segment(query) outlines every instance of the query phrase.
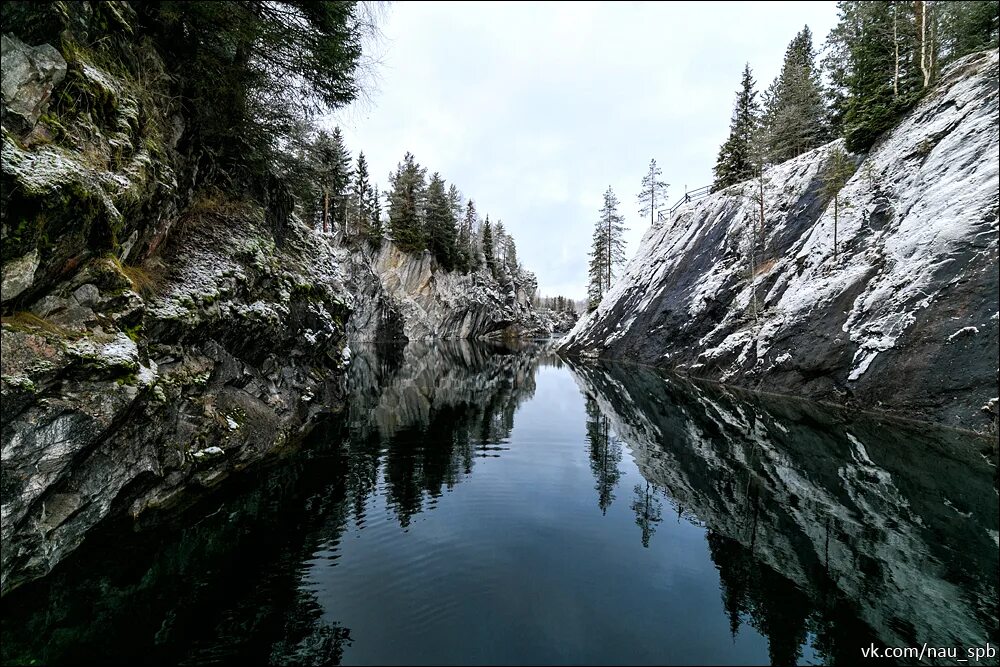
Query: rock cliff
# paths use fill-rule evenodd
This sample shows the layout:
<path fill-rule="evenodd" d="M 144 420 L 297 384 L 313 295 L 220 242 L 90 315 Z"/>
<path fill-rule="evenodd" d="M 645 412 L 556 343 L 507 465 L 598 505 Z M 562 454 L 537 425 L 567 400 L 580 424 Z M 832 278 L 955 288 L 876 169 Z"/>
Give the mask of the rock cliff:
<path fill-rule="evenodd" d="M 0 594 L 46 573 L 79 545 L 88 531 L 106 519 L 185 505 L 239 470 L 293 450 L 322 415 L 343 409 L 349 340 L 453 338 L 547 332 L 530 307 L 534 276 L 525 272 L 503 286 L 483 272 L 467 276 L 439 271 L 429 256 L 409 257 L 388 243 L 376 255 L 341 248 L 297 220 L 288 187 L 274 174 L 249 175 L 248 182 L 203 176 L 217 167 L 196 145 L 173 96 L 158 53 L 147 42 L 116 41 L 118 60 L 96 50 L 95 39 L 111 20 L 126 29 L 132 17 L 128 3 L 69 3 L 61 46 L 28 45 L 13 35 L 3 35 L 2 104 L 2 328 L 0 530 Z"/>
<path fill-rule="evenodd" d="M 348 322 L 348 335 L 353 340 L 366 341 L 407 340 L 416 341 L 440 338 L 468 339 L 490 335 L 504 337 L 545 336 L 553 331 L 553 323 L 537 314 L 530 303 L 536 287 L 534 276 L 525 271 L 502 282 L 492 277 L 485 269 L 468 274 L 442 271 L 429 252 L 416 256 L 404 253 L 390 242 L 385 242 L 379 251 L 344 252 L 344 262 L 350 290 L 354 295 L 352 316 Z"/>
<path fill-rule="evenodd" d="M 571 354 L 628 359 L 718 381 L 883 409 L 972 429 L 982 429 L 996 423 L 998 366 L 998 56 L 996 50 L 970 55 L 954 63 L 917 107 L 864 156 L 854 156 L 858 169 L 840 192 L 834 249 L 834 204 L 822 191 L 833 143 L 766 170 L 764 188 L 765 219 L 762 232 L 752 233 L 760 206 L 751 198 L 755 181 L 736 185 L 679 208 L 669 219 L 648 229 L 634 258 L 594 312 L 583 318 L 560 345 Z"/>

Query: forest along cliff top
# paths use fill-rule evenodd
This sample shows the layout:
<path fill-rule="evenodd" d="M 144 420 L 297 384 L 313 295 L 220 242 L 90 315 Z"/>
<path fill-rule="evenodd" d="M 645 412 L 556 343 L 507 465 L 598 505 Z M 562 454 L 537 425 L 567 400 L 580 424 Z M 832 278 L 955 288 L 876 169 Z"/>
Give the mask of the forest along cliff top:
<path fill-rule="evenodd" d="M 998 198 L 998 52 L 993 50 L 964 57 L 944 71 L 937 86 L 867 154 L 853 157 L 858 169 L 839 193 L 835 225 L 834 204 L 823 193 L 824 178 L 840 140 L 764 170 L 764 220 L 754 251 L 751 282 L 751 247 L 760 204 L 751 197 L 758 181 L 743 182 L 680 208 L 671 218 L 650 228 L 635 256 L 596 310 L 582 319 L 560 344 L 569 353 L 631 359 L 721 381 L 880 408 L 972 429 L 986 428 L 995 417 L 998 337 L 997 222 Z"/>

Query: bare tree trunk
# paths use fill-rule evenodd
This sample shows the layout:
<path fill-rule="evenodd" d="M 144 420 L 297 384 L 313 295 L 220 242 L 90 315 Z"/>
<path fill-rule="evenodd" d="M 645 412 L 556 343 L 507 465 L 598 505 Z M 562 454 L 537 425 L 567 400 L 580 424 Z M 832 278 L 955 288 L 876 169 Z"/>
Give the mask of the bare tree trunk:
<path fill-rule="evenodd" d="M 930 70 L 928 65 L 927 48 L 927 3 L 926 1 L 917 2 L 919 9 L 920 35 L 920 65 L 923 76 L 923 85 L 925 88 L 929 85 L 930 77 Z"/>
<path fill-rule="evenodd" d="M 326 234 L 328 229 L 329 209 L 329 193 L 328 189 L 324 188 L 324 201 L 323 224 L 323 233 Z"/>
<path fill-rule="evenodd" d="M 929 74 L 928 79 L 928 83 L 934 79 L 935 55 L 937 44 L 937 23 L 934 19 L 933 9 L 934 5 L 929 3 L 926 11 L 931 11 L 930 45 L 928 59 L 929 63 L 928 70 Z"/>
<path fill-rule="evenodd" d="M 760 174 L 759 193 L 760 215 L 760 227 L 761 243 L 763 243 L 764 228 L 765 220 L 764 191 L 763 166 L 762 164 Z"/>
<path fill-rule="evenodd" d="M 900 68 L 899 63 L 899 50 L 897 18 L 897 7 L 895 2 L 893 2 L 893 37 L 895 57 L 895 69 L 893 83 L 893 87 L 894 97 L 898 97 L 898 90 L 899 72 Z"/>
<path fill-rule="evenodd" d="M 835 195 L 834 200 L 835 208 L 834 231 L 834 260 L 835 266 L 838 262 L 838 241 L 837 237 L 838 227 L 839 200 L 839 196 Z"/>

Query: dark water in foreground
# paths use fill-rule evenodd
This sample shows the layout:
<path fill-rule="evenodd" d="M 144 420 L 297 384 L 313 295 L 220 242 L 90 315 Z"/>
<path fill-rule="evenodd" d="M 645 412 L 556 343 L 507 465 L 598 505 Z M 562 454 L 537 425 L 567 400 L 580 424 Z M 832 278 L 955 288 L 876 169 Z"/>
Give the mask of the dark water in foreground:
<path fill-rule="evenodd" d="M 111 525 L 96 533 L 50 576 L 4 598 L 2 661 L 153 663 L 326 664 L 401 663 L 860 663 L 862 647 L 928 645 L 960 648 L 997 642 L 998 509 L 994 470 L 979 453 L 989 443 L 950 432 L 843 415 L 800 402 L 783 402 L 696 386 L 633 367 L 570 364 L 542 351 L 439 343 L 391 351 L 355 350 L 348 411 L 317 430 L 293 458 L 248 475 L 168 525 L 139 532 Z"/>

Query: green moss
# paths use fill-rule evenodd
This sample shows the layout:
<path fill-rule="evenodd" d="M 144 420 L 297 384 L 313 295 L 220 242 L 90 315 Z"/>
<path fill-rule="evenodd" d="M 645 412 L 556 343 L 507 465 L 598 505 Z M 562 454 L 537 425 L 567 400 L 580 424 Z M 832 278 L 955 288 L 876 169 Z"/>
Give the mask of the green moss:
<path fill-rule="evenodd" d="M 138 343 L 142 333 L 143 329 L 142 322 L 134 326 L 125 328 L 126 335 L 134 342 Z"/>
<path fill-rule="evenodd" d="M 29 377 L 21 376 L 3 375 L 2 378 L 3 382 L 13 387 L 32 393 L 37 393 L 38 389 L 34 382 Z"/>

